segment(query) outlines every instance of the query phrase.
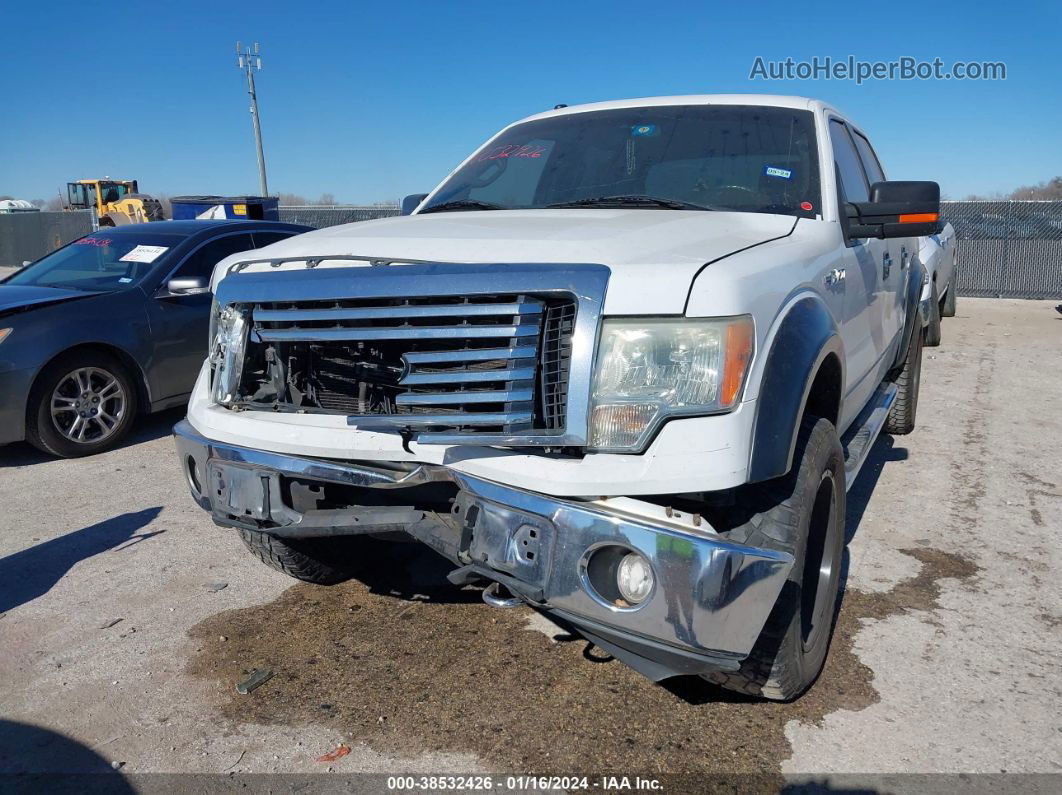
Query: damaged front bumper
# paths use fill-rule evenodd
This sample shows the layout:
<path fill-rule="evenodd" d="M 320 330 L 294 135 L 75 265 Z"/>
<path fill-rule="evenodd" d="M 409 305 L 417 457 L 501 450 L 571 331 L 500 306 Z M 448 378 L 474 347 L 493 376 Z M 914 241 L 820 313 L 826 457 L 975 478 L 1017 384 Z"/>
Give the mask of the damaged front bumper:
<path fill-rule="evenodd" d="M 794 563 L 789 554 L 731 543 L 701 520 L 625 497 L 581 502 L 530 492 L 461 473 L 444 466 L 425 464 L 389 468 L 373 463 L 307 458 L 256 450 L 206 439 L 186 420 L 174 428 L 179 459 L 193 497 L 220 525 L 251 528 L 287 538 L 404 531 L 456 564 L 452 582 L 497 581 L 527 603 L 566 624 L 651 679 L 737 668 L 753 647 Z M 615 597 L 613 561 L 627 552 L 639 552 L 653 569 L 654 585 L 646 600 L 634 607 Z M 435 488 L 434 506 L 423 505 L 416 495 Z M 437 508 L 440 488 L 446 509 Z M 337 505 L 336 488 L 345 496 Z"/>

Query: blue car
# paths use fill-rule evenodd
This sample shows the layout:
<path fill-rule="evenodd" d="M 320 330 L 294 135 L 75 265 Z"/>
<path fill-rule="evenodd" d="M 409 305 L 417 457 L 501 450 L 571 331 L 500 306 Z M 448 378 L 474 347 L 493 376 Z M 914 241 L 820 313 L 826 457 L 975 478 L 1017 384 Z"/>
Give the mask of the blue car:
<path fill-rule="evenodd" d="M 230 254 L 255 249 L 310 230 L 306 227 L 276 222 L 236 220 L 232 221 L 170 221 L 102 229 L 54 251 L 0 282 L 0 445 L 25 439 L 43 451 L 65 458 L 98 453 L 117 444 L 128 432 L 138 414 L 163 410 L 185 403 L 206 354 L 210 306 L 209 280 L 215 264 Z"/>

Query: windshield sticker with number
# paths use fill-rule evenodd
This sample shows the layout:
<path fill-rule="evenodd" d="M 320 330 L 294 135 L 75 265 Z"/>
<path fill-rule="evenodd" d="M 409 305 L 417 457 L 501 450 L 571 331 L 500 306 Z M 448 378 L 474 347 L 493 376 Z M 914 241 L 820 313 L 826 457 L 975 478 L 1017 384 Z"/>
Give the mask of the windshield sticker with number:
<path fill-rule="evenodd" d="M 113 242 L 108 238 L 86 237 L 78 240 L 74 241 L 74 245 L 81 245 L 101 247 L 109 247 Z"/>
<path fill-rule="evenodd" d="M 138 245 L 126 254 L 120 257 L 120 261 L 127 262 L 152 263 L 169 248 L 165 246 Z"/>
<path fill-rule="evenodd" d="M 767 176 L 771 176 L 789 180 L 791 179 L 793 174 L 792 170 L 771 166 L 765 166 L 764 169 L 763 174 Z"/>

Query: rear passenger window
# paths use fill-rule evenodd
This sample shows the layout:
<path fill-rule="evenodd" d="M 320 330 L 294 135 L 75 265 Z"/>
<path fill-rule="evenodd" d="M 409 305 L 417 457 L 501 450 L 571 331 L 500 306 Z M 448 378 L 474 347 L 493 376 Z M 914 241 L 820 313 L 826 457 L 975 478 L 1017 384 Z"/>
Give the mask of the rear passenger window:
<path fill-rule="evenodd" d="M 198 277 L 203 278 L 209 278 L 215 265 L 221 260 L 232 254 L 253 249 L 251 234 L 242 234 L 228 235 L 213 240 L 203 245 L 186 259 L 175 275 L 184 278 Z"/>
<path fill-rule="evenodd" d="M 864 202 L 869 200 L 869 191 L 865 176 L 858 155 L 846 128 L 843 124 L 835 120 L 830 120 L 830 135 L 834 158 L 839 171 L 845 200 L 851 202 Z"/>
<path fill-rule="evenodd" d="M 857 132 L 852 132 L 860 158 L 871 185 L 877 182 L 885 181 L 886 178 L 882 169 L 880 163 L 869 142 L 866 138 Z"/>

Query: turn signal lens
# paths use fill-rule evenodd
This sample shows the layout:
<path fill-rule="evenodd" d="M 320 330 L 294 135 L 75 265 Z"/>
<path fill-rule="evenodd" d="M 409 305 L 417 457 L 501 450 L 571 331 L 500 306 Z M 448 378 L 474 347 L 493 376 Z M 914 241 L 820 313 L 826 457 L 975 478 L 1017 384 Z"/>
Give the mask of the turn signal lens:
<path fill-rule="evenodd" d="M 937 222 L 939 219 L 939 213 L 914 213 L 912 214 L 899 214 L 899 223 L 922 223 Z"/>
<path fill-rule="evenodd" d="M 753 349 L 753 326 L 751 318 L 743 317 L 734 320 L 727 328 L 724 367 L 720 398 L 720 405 L 725 409 L 733 406 L 739 394 Z"/>
<path fill-rule="evenodd" d="M 0 344 L 9 336 L 12 331 L 12 328 L 4 328 L 0 330 Z"/>

